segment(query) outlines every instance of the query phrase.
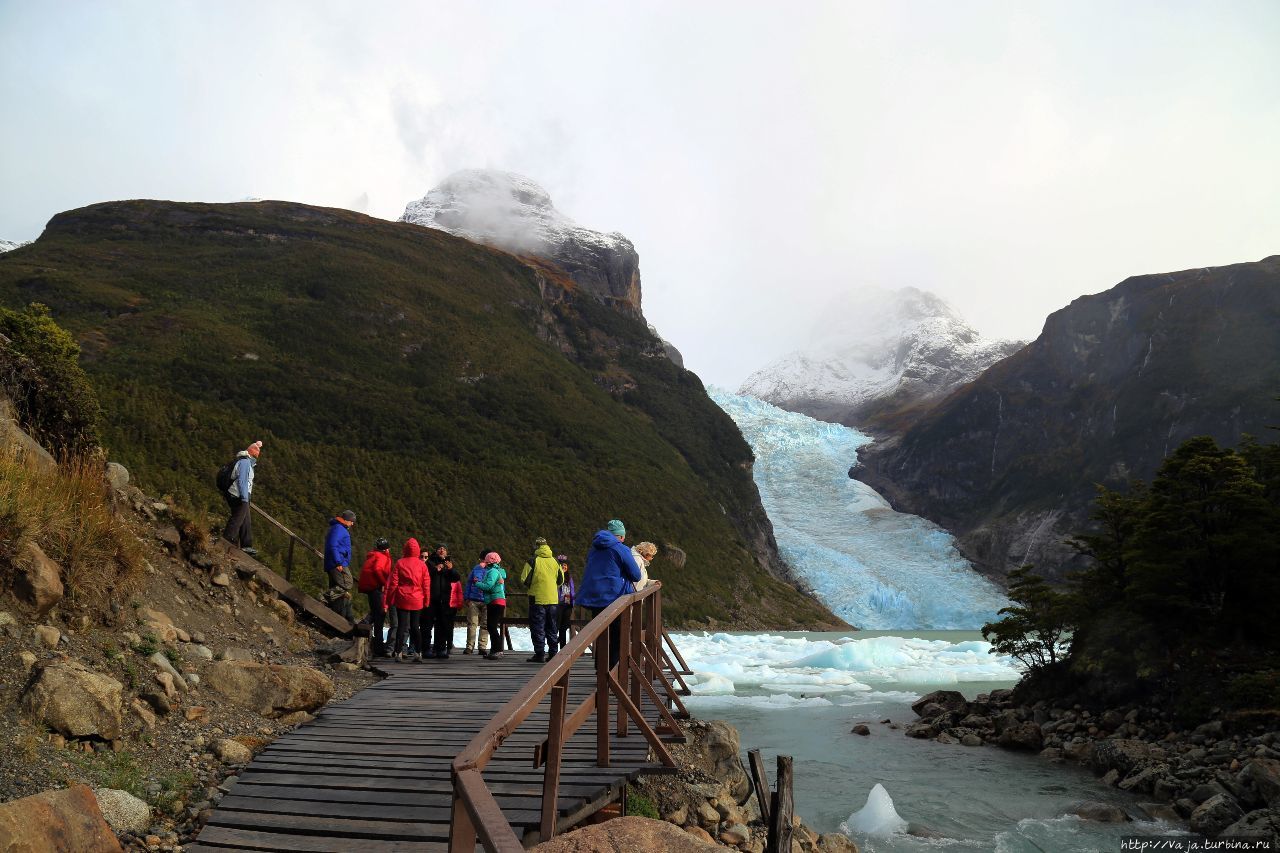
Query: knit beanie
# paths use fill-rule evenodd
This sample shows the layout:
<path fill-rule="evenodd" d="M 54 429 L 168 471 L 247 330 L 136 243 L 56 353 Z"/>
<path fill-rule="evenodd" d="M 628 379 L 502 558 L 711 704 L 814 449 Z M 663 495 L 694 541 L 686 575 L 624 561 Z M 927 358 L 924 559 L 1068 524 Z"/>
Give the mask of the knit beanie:
<path fill-rule="evenodd" d="M 256 459 L 260 454 L 261 449 L 263 445 L 263 441 L 256 441 L 248 446 L 247 451 L 251 457 Z"/>
<path fill-rule="evenodd" d="M 609 532 L 621 539 L 627 534 L 623 522 L 617 519 L 613 519 L 608 522 L 606 526 Z"/>
<path fill-rule="evenodd" d="M 487 565 L 497 564 L 501 562 L 501 556 L 496 552 L 489 552 L 484 558 L 484 563 Z"/>

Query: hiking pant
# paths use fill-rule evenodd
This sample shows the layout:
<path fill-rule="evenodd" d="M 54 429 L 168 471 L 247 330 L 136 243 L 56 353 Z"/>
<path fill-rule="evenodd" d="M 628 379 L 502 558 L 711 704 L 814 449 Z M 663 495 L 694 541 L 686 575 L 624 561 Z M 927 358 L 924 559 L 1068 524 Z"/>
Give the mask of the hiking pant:
<path fill-rule="evenodd" d="M 612 670 L 618 663 L 620 654 L 621 636 L 621 621 L 616 619 L 611 624 L 608 631 L 609 639 L 609 666 Z M 592 614 L 593 619 L 599 616 L 606 608 L 588 608 Z"/>
<path fill-rule="evenodd" d="M 567 646 L 569 639 L 569 633 L 572 616 L 573 604 L 562 603 L 557 605 L 558 611 L 557 621 L 558 623 L 558 641 L 561 648 Z"/>
<path fill-rule="evenodd" d="M 382 589 L 365 593 L 369 603 L 369 619 L 372 636 L 372 651 L 375 656 L 384 654 L 387 644 L 384 638 L 383 630 L 385 615 Z"/>
<path fill-rule="evenodd" d="M 479 651 L 487 651 L 489 640 L 485 630 L 488 624 L 486 606 L 484 602 L 469 600 L 464 603 L 463 608 L 467 624 L 467 635 L 466 648 L 473 650 L 477 648 L 477 638 L 479 641 Z"/>
<path fill-rule="evenodd" d="M 232 544 L 240 548 L 250 548 L 253 544 L 250 503 L 227 494 L 223 494 L 230 511 L 230 516 L 222 536 Z"/>
<path fill-rule="evenodd" d="M 559 604 L 544 605 L 536 604 L 529 604 L 529 620 L 534 652 L 538 655 L 544 654 L 544 648 L 553 656 L 558 650 L 559 646 L 557 629 Z"/>
<path fill-rule="evenodd" d="M 502 652 L 505 647 L 502 632 L 506 604 L 489 603 L 486 607 L 486 615 L 489 639 L 492 652 Z"/>
<path fill-rule="evenodd" d="M 433 614 L 435 635 L 433 649 L 437 656 L 447 655 L 453 648 L 453 632 L 456 609 L 441 605 Z M 424 631 L 424 643 L 425 641 L 425 629 Z"/>
<path fill-rule="evenodd" d="M 396 608 L 398 624 L 394 651 L 397 653 L 406 651 L 406 640 L 410 647 L 421 649 L 421 620 L 422 610 L 407 610 Z"/>

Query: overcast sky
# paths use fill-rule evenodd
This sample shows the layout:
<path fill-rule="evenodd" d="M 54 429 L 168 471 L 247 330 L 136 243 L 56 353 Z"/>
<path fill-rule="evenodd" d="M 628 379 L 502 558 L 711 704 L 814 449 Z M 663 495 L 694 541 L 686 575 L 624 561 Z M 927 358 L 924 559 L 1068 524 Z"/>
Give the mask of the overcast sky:
<path fill-rule="evenodd" d="M 391 219 L 450 172 L 472 166 L 524 172 L 547 188 L 559 208 L 585 226 L 626 233 L 640 251 L 646 314 L 707 381 L 731 386 L 808 335 L 834 296 L 863 287 L 914 285 L 945 297 L 985 334 L 1034 338 L 1048 312 L 1135 274 L 1254 260 L 1280 252 L 1280 2 L 878 2 L 606 2 L 346 3 L 0 0 L 0 239 L 33 239 L 55 212 L 99 201 L 139 197 L 215 201 L 276 198 L 353 208 Z"/>

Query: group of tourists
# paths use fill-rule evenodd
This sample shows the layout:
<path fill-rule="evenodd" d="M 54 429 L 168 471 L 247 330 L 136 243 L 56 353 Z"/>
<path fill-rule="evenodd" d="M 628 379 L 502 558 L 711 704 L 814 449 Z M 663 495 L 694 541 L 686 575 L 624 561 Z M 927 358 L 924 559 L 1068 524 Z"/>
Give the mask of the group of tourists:
<path fill-rule="evenodd" d="M 503 655 L 508 572 L 495 548 L 483 548 L 464 578 L 455 567 L 448 545 L 440 542 L 424 560 L 418 539 L 408 538 L 394 562 L 387 538 L 378 538 L 364 560 L 357 579 L 353 574 L 351 529 L 356 523 L 356 513 L 348 509 L 330 519 L 324 547 L 324 567 L 328 582 L 324 603 L 354 623 L 352 591 L 366 596 L 369 607 L 368 626 L 375 656 L 405 660 L 448 659 L 453 651 L 453 631 L 458 612 L 462 610 L 467 628 L 464 654 L 478 653 L 490 661 Z M 530 558 L 524 562 L 519 577 L 529 596 L 529 627 L 535 653 L 528 662 L 543 663 L 567 644 L 574 606 L 587 608 L 594 618 L 618 598 L 651 584 L 647 569 L 657 552 L 655 544 L 643 541 L 630 549 L 625 543 L 627 535 L 623 522 L 615 518 L 593 536 L 580 587 L 574 583 L 566 554 L 554 554 L 545 537 L 535 538 Z M 249 513 L 255 467 L 263 445 L 257 440 L 218 472 L 217 482 L 231 513 L 223 537 L 249 555 L 254 555 Z M 620 642 L 620 624 L 610 625 L 610 665 L 616 664 Z"/>

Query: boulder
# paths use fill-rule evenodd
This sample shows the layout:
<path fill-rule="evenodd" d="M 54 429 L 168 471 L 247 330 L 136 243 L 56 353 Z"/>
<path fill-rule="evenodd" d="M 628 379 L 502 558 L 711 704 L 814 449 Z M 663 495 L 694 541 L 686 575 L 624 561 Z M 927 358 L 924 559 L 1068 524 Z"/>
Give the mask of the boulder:
<path fill-rule="evenodd" d="M 129 484 L 130 480 L 130 475 L 127 469 L 122 464 L 115 462 L 107 462 L 105 469 L 105 476 L 107 481 L 113 490 L 119 492 L 123 492 Z"/>
<path fill-rule="evenodd" d="M 19 660 L 24 672 L 29 672 L 34 666 L 37 661 L 36 655 L 29 651 L 23 650 L 18 653 Z"/>
<path fill-rule="evenodd" d="M 685 831 L 667 822 L 640 817 L 628 816 L 585 827 L 556 837 L 533 848 L 537 853 L 633 853 L 637 850 L 662 851 L 669 853 L 699 853 L 724 849 L 717 846 L 705 831 L 695 827 Z"/>
<path fill-rule="evenodd" d="M 219 759 L 228 764 L 247 764 L 253 759 L 252 749 L 233 739 L 220 739 L 213 744 L 213 752 Z"/>
<path fill-rule="evenodd" d="M 740 845 L 748 841 L 751 837 L 751 833 L 748 827 L 741 823 L 734 823 L 720 830 L 719 836 L 720 840 L 727 845 L 736 846 Z"/>
<path fill-rule="evenodd" d="M 818 841 L 818 850 L 822 853 L 859 853 L 858 846 L 843 833 L 833 832 L 820 835 Z"/>
<path fill-rule="evenodd" d="M 148 659 L 161 673 L 166 674 L 171 677 L 175 687 L 179 690 L 185 692 L 189 689 L 187 684 L 182 675 L 173 665 L 166 655 L 160 652 L 155 652 Z"/>
<path fill-rule="evenodd" d="M 1040 727 L 1032 721 L 1026 721 L 1007 728 L 1000 734 L 997 743 L 1004 748 L 1040 751 L 1043 745 L 1043 737 Z"/>
<path fill-rule="evenodd" d="M 1280 809 L 1258 809 L 1247 814 L 1227 827 L 1222 833 L 1223 837 L 1246 840 L 1262 840 L 1269 841 L 1273 847 L 1280 847 Z"/>
<path fill-rule="evenodd" d="M 240 706 L 254 710 L 266 717 L 277 717 L 298 711 L 312 711 L 326 704 L 334 693 L 334 686 L 330 679 L 318 671 L 309 667 L 293 665 L 275 665 L 225 660 L 211 664 L 206 676 L 209 687 Z"/>
<path fill-rule="evenodd" d="M 1237 777 L 1237 781 L 1248 789 L 1255 791 L 1259 799 L 1270 808 L 1280 808 L 1280 761 L 1269 758 L 1252 758 L 1244 764 Z"/>
<path fill-rule="evenodd" d="M 109 676 L 92 671 L 77 661 L 60 661 L 42 666 L 22 698 L 22 706 L 25 711 L 51 728 L 69 737 L 84 737 L 97 736 L 109 741 L 122 735 L 122 684 Z"/>
<path fill-rule="evenodd" d="M 32 607 L 37 618 L 41 618 L 62 600 L 65 591 L 61 576 L 61 567 L 46 555 L 42 549 L 34 542 L 28 542 L 24 553 L 17 563 L 18 572 L 14 581 L 13 591 L 17 598 Z"/>
<path fill-rule="evenodd" d="M 938 690 L 925 695 L 912 704 L 912 710 L 919 716 L 930 716 L 920 713 L 928 704 L 935 704 L 941 707 L 943 711 L 955 711 L 964 712 L 967 708 L 967 701 L 959 691 L 944 690 Z"/>
<path fill-rule="evenodd" d="M 905 736 L 921 739 L 926 739 L 934 737 L 936 733 L 934 726 L 928 722 L 917 722 L 907 726 L 904 732 Z"/>
<path fill-rule="evenodd" d="M 39 643 L 48 648 L 56 648 L 61 638 L 61 633 L 57 628 L 47 625 L 39 625 L 34 628 L 34 633 L 35 637 Z"/>
<path fill-rule="evenodd" d="M 1190 827 L 1193 833 L 1211 837 L 1215 837 L 1244 816 L 1244 812 L 1233 798 L 1225 794 L 1218 794 L 1205 801 L 1193 811 L 1190 817 Z"/>
<path fill-rule="evenodd" d="M 19 853 L 30 851 L 93 851 L 97 853 L 120 853 L 121 848 L 112 827 L 105 820 L 92 791 L 84 785 L 76 785 L 66 789 L 46 791 L 39 794 L 0 804 L 0 851 Z"/>
<path fill-rule="evenodd" d="M 1068 812 L 1089 821 L 1109 823 L 1122 823 L 1130 820 L 1127 814 L 1117 805 L 1095 801 L 1085 801 L 1074 804 Z"/>
<path fill-rule="evenodd" d="M 982 738 L 976 734 L 970 733 L 961 737 L 960 740 L 961 745 L 968 746 L 981 746 L 983 742 Z"/>
<path fill-rule="evenodd" d="M 1170 823 L 1176 823 L 1180 821 L 1180 817 L 1176 809 L 1167 803 L 1146 802 L 1142 802 L 1137 805 L 1152 821 L 1162 821 Z"/>
<path fill-rule="evenodd" d="M 57 470 L 57 462 L 49 452 L 17 423 L 9 400 L 0 396 L 0 445 L 8 445 L 15 448 L 17 457 L 32 469 L 52 472 Z"/>
<path fill-rule="evenodd" d="M 174 643 L 177 639 L 177 632 L 171 618 L 164 612 L 147 607 L 137 609 L 137 615 L 144 625 L 148 632 L 161 642 L 166 643 Z"/>
<path fill-rule="evenodd" d="M 98 804 L 105 821 L 118 833 L 125 832 L 144 833 L 151 824 L 151 808 L 146 802 L 123 790 L 103 788 L 93 790 Z"/>
<path fill-rule="evenodd" d="M 722 721 L 712 720 L 696 730 L 697 749 L 690 751 L 699 756 L 700 767 L 714 778 L 723 782 L 736 802 L 740 804 L 746 800 L 752 790 L 748 775 L 742 763 L 739 734 L 734 727 Z"/>
<path fill-rule="evenodd" d="M 865 724 L 857 724 L 851 729 L 851 733 L 863 736 L 870 736 L 870 728 Z"/>
<path fill-rule="evenodd" d="M 250 651 L 236 647 L 226 647 L 218 653 L 217 659 L 225 661 L 254 661 L 255 657 Z"/>
<path fill-rule="evenodd" d="M 1115 769 L 1121 777 L 1128 775 L 1136 766 L 1151 759 L 1154 751 L 1151 745 L 1139 740 L 1127 739 L 1114 739 L 1098 741 L 1093 749 L 1092 764 L 1095 772 L 1100 773 Z"/>

